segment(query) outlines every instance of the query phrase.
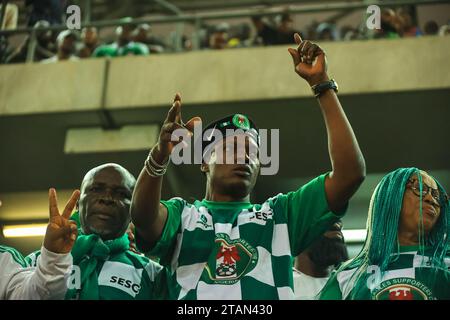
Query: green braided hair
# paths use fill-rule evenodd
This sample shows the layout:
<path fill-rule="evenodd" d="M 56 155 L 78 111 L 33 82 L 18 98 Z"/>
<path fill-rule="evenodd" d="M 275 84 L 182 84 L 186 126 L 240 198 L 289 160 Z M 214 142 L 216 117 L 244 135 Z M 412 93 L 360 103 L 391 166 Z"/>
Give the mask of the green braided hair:
<path fill-rule="evenodd" d="M 344 293 L 351 291 L 347 298 L 352 299 L 359 296 L 360 292 L 367 291 L 368 287 L 367 279 L 371 274 L 368 269 L 369 265 L 377 265 L 380 271 L 378 280 L 381 280 L 390 263 L 398 259 L 399 255 L 398 227 L 406 185 L 412 175 L 417 175 L 419 181 L 420 191 L 419 247 L 419 251 L 423 256 L 426 246 L 431 252 L 430 261 L 431 267 L 440 268 L 446 268 L 444 261 L 449 241 L 448 236 L 450 232 L 450 208 L 444 188 L 432 177 L 437 184 L 440 194 L 440 215 L 429 235 L 425 237 L 423 224 L 422 207 L 423 203 L 422 190 L 423 185 L 421 171 L 414 168 L 400 168 L 385 175 L 375 189 L 370 202 L 367 223 L 367 235 L 362 249 L 356 257 L 345 263 L 339 268 L 334 276 L 341 271 L 356 268 L 356 271 L 347 283 L 348 288 L 344 288 Z"/>

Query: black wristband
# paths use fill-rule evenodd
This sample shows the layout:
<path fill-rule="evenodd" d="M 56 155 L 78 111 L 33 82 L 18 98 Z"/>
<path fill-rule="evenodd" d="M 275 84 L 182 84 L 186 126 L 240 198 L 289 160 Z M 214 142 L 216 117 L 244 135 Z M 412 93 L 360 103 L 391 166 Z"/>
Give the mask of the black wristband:
<path fill-rule="evenodd" d="M 335 80 L 333 79 L 331 79 L 331 80 L 320 83 L 313 86 L 311 88 L 315 97 L 318 98 L 321 94 L 327 90 L 332 89 L 337 93 L 338 91 L 338 86 Z"/>

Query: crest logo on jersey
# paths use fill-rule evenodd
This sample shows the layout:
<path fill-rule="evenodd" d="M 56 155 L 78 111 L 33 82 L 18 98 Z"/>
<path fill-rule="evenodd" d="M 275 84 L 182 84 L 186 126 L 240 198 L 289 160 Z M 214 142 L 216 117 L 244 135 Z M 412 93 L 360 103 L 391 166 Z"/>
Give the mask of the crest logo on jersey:
<path fill-rule="evenodd" d="M 411 278 L 395 278 L 383 282 L 380 286 L 378 290 L 373 293 L 373 298 L 376 300 L 434 300 L 433 294 L 431 290 L 421 282 Z"/>
<path fill-rule="evenodd" d="M 231 240 L 227 234 L 216 234 L 215 246 L 213 251 L 215 254 L 211 255 L 205 268 L 205 277 L 201 277 L 208 283 L 225 284 L 233 284 L 240 280 L 240 278 L 252 270 L 256 266 L 258 259 L 258 254 L 257 250 L 248 244 L 245 240 L 241 239 Z"/>

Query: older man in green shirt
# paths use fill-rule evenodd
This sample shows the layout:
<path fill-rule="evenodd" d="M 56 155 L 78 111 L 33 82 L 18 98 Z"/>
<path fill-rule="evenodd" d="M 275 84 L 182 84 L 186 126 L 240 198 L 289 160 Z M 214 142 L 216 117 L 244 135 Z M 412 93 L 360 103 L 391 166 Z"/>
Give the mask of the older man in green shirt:
<path fill-rule="evenodd" d="M 127 232 L 130 221 L 129 209 L 131 202 L 131 196 L 135 183 L 135 179 L 126 169 L 116 164 L 104 164 L 89 171 L 84 178 L 81 187 L 81 195 L 78 204 L 78 210 L 81 228 L 77 239 L 71 251 L 73 262 L 73 268 L 65 295 L 65 299 L 99 300 L 114 299 L 126 300 L 131 299 L 161 299 L 166 297 L 166 270 L 157 263 L 129 250 L 129 242 Z M 40 252 L 36 252 L 26 258 L 30 265 L 36 265 L 39 260 Z"/>

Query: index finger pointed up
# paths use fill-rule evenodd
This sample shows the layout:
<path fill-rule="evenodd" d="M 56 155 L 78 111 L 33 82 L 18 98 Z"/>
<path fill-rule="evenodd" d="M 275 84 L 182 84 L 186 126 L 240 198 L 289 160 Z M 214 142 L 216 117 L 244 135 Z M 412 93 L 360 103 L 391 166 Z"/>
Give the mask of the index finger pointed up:
<path fill-rule="evenodd" d="M 174 104 L 176 108 L 176 113 L 175 120 L 174 120 L 176 123 L 183 124 L 182 122 L 181 115 L 181 94 L 177 92 L 174 98 Z"/>
<path fill-rule="evenodd" d="M 56 191 L 54 188 L 50 188 L 49 191 L 49 214 L 50 218 L 59 216 L 59 212 L 57 204 L 57 200 Z"/>
<path fill-rule="evenodd" d="M 63 218 L 69 219 L 72 213 L 77 201 L 78 200 L 80 195 L 80 191 L 79 190 L 75 190 L 72 194 L 71 198 L 69 200 L 66 205 L 62 215 Z"/>
<path fill-rule="evenodd" d="M 180 120 L 178 116 L 179 112 L 180 114 L 181 101 L 181 97 L 179 93 L 177 93 L 174 98 L 174 101 L 171 108 L 168 113 L 166 120 L 168 122 L 177 122 L 177 120 Z"/>
<path fill-rule="evenodd" d="M 181 114 L 181 102 L 182 101 L 178 100 L 174 102 L 176 112 L 175 113 L 175 118 L 174 122 L 178 123 L 179 124 L 184 124 L 182 123 Z"/>
<path fill-rule="evenodd" d="M 295 33 L 294 36 L 295 41 L 297 45 L 300 45 L 302 42 L 303 41 L 300 35 L 298 34 L 300 33 Z"/>

